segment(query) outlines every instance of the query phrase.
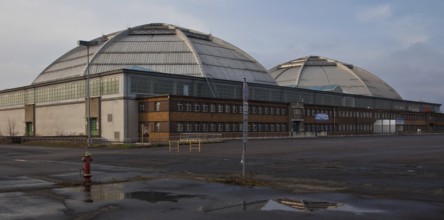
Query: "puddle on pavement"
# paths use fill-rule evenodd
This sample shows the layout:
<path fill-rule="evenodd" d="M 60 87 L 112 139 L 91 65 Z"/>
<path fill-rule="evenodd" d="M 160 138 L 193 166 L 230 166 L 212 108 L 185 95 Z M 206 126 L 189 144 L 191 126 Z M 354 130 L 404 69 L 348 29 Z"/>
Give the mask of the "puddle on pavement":
<path fill-rule="evenodd" d="M 139 200 L 146 201 L 151 203 L 162 202 L 178 202 L 179 199 L 188 198 L 193 198 L 197 196 L 191 195 L 178 195 L 170 193 L 165 192 L 151 191 L 139 191 L 135 192 L 125 193 L 125 198 L 137 199 Z"/>
<path fill-rule="evenodd" d="M 117 201 L 127 199 L 135 199 L 152 203 L 163 202 L 177 202 L 181 199 L 194 198 L 199 196 L 197 195 L 190 195 L 176 194 L 168 192 L 154 191 L 138 191 L 130 192 L 121 184 L 109 184 L 107 185 L 87 185 L 79 187 L 69 188 L 65 188 L 65 190 L 73 192 L 76 194 L 73 197 L 86 203 L 100 202 L 109 201 Z"/>
<path fill-rule="evenodd" d="M 297 200 L 283 199 L 279 199 L 278 201 L 279 203 L 290 207 L 293 208 L 305 211 L 313 212 L 315 211 L 327 209 L 334 209 L 342 205 L 343 204 L 330 202 L 316 201 Z"/>
<path fill-rule="evenodd" d="M 200 202 L 202 206 L 198 206 L 197 211 L 205 213 L 232 213 L 250 211 L 272 211 L 309 212 L 315 212 L 323 210 L 350 212 L 359 215 L 371 213 L 380 213 L 384 210 L 360 208 L 343 203 L 329 202 L 323 201 L 296 199 L 277 199 L 246 201 L 228 201 L 224 200 L 214 201 L 205 201 L 205 195 L 196 195 L 176 194 L 171 192 L 157 191 L 146 191 L 139 189 L 131 192 L 128 187 L 122 184 L 107 184 L 105 185 L 94 185 L 87 187 L 79 187 L 60 189 L 59 190 L 65 193 L 72 193 L 73 198 L 80 200 L 86 203 L 109 201 L 119 201 L 129 199 L 134 199 L 151 203 L 165 202 L 176 203 L 183 199 L 201 198 Z"/>

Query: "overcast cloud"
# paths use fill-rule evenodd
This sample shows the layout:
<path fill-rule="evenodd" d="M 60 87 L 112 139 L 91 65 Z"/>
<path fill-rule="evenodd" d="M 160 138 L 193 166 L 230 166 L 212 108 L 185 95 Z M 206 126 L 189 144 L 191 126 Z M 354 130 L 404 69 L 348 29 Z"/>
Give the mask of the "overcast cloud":
<path fill-rule="evenodd" d="M 169 23 L 212 34 L 237 46 L 253 56 L 268 69 L 286 61 L 309 55 L 320 55 L 359 66 L 377 75 L 395 88 L 404 99 L 415 100 L 444 104 L 444 72 L 441 64 L 444 60 L 444 17 L 441 13 L 444 9 L 444 1 L 430 0 L 417 1 L 413 0 L 384 1 L 374 0 L 315 0 L 309 1 L 287 0 L 274 1 L 248 0 L 124 0 L 0 0 L 0 71 L 3 80 L 0 81 L 0 90 L 29 85 L 46 66 L 75 46 L 78 39 L 88 40 L 133 26 L 156 22 Z"/>

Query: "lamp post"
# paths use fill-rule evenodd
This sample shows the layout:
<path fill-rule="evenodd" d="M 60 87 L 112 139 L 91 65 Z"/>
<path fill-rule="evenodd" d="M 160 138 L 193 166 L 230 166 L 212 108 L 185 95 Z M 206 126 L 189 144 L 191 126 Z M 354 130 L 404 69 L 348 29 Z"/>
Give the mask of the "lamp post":
<path fill-rule="evenodd" d="M 90 76 L 89 59 L 89 47 L 92 46 L 96 46 L 98 45 L 98 41 L 92 40 L 94 41 L 87 41 L 79 40 L 78 43 L 79 46 L 86 46 L 87 48 L 87 110 L 88 114 L 87 119 L 87 143 L 86 148 L 90 147 L 91 145 L 91 124 L 90 126 L 91 113 L 90 106 L 91 108 L 90 95 L 90 81 L 89 74 Z"/>

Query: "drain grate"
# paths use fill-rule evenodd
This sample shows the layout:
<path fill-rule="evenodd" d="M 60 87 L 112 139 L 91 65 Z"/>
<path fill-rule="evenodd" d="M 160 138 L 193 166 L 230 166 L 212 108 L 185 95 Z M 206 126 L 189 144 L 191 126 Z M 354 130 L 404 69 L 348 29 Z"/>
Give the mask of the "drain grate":
<path fill-rule="evenodd" d="M 286 205 L 290 207 L 311 212 L 327 209 L 333 209 L 338 207 L 341 205 L 338 203 L 316 201 L 296 200 L 286 199 L 280 199 L 277 201 L 281 204 Z"/>

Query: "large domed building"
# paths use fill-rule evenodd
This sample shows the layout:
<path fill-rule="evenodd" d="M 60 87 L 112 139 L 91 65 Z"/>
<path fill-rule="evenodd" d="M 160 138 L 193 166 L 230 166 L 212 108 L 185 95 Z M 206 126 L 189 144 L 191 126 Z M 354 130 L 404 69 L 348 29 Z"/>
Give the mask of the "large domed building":
<path fill-rule="evenodd" d="M 373 74 L 358 67 L 323 57 L 310 56 L 283 63 L 268 71 L 252 57 L 237 47 L 210 34 L 168 24 L 154 23 L 130 28 L 98 37 L 90 41 L 80 41 L 78 45 L 54 61 L 37 76 L 31 85 L 0 91 L 0 122 L 0 136 L 60 136 L 85 137 L 88 132 L 95 138 L 108 141 L 125 142 L 144 141 L 145 136 L 151 141 L 167 141 L 182 134 L 217 134 L 226 137 L 240 137 L 244 126 L 242 114 L 246 108 L 251 115 L 248 121 L 249 136 L 289 136 L 320 131 L 332 134 L 370 134 L 375 131 L 392 132 L 405 130 L 412 131 L 419 129 L 433 131 L 444 130 L 444 123 L 430 121 L 439 116 L 439 104 L 403 100 L 395 90 Z M 395 129 L 384 127 L 388 119 L 391 125 L 400 126 Z M 374 127 L 376 122 L 382 122 L 379 131 Z M 248 109 L 243 102 L 243 98 L 248 98 Z M 321 115 L 324 120 L 320 122 L 315 118 Z M 249 87 L 243 85 L 245 79 Z M 245 90 L 249 96 L 243 96 Z M 395 124 L 394 118 L 399 119 Z"/>
<path fill-rule="evenodd" d="M 130 28 L 97 38 L 98 45 L 89 48 L 90 58 L 89 66 L 91 75 L 124 68 L 154 71 L 162 73 L 201 77 L 211 79 L 219 79 L 237 81 L 243 81 L 244 77 L 249 82 L 276 85 L 275 81 L 267 74 L 267 70 L 252 57 L 237 47 L 212 35 L 168 24 L 154 23 Z M 34 80 L 33 84 L 77 77 L 86 75 L 87 60 L 86 53 L 87 48 L 83 46 L 78 46 L 65 54 L 51 64 Z"/>
<path fill-rule="evenodd" d="M 296 88 L 319 89 L 327 89 L 339 86 L 340 91 L 344 93 L 361 95 L 394 99 L 401 99 L 401 97 L 391 86 L 375 75 L 359 67 L 332 59 L 316 56 L 308 56 L 289 61 L 279 65 L 271 69 L 269 73 L 280 86 L 286 86 Z"/>

